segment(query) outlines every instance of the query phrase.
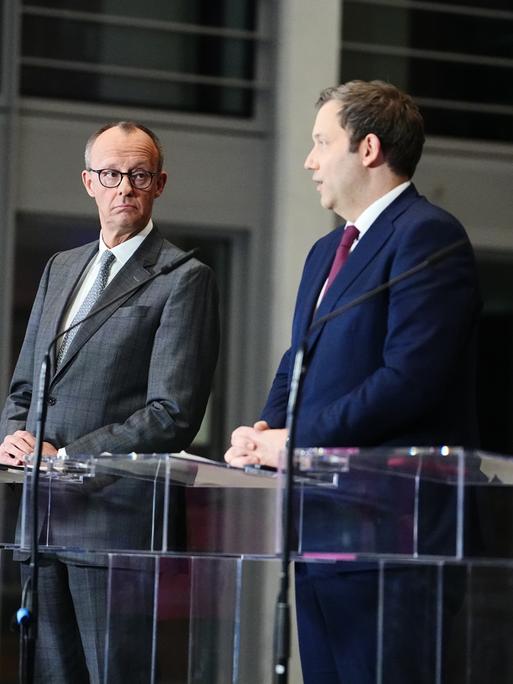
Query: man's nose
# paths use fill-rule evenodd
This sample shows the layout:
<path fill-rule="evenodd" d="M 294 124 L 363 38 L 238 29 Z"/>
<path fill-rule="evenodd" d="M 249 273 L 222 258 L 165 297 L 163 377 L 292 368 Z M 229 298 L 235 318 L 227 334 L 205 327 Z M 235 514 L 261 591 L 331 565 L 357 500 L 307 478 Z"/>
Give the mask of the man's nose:
<path fill-rule="evenodd" d="M 305 170 L 313 170 L 319 167 L 313 153 L 312 149 L 307 156 L 305 160 L 304 165 Z"/>
<path fill-rule="evenodd" d="M 133 191 L 133 187 L 130 181 L 130 179 L 128 175 L 123 175 L 125 176 L 122 176 L 121 182 L 118 187 L 118 192 L 123 195 L 131 194 Z"/>

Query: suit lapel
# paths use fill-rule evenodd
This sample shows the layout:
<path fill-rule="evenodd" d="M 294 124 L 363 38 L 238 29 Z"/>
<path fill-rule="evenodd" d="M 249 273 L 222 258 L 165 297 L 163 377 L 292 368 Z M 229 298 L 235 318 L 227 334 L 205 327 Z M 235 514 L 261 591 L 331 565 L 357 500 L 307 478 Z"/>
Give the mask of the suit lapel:
<path fill-rule="evenodd" d="M 134 254 L 109 284 L 91 310 L 90 314 L 112 300 L 112 304 L 81 325 L 68 351 L 62 364 L 52 379 L 53 383 L 72 361 L 83 346 L 101 326 L 131 295 L 130 291 L 140 283 L 141 287 L 152 275 L 162 247 L 163 240 L 158 231 L 154 228 Z M 122 295 L 126 292 L 126 298 Z"/>
<path fill-rule="evenodd" d="M 96 242 L 84 250 L 83 254 L 74 260 L 69 264 L 64 265 L 60 274 L 60 278 L 59 282 L 54 283 L 47 293 L 45 299 L 45 314 L 39 326 L 47 331 L 48 343 L 57 335 L 62 322 L 62 318 L 69 306 L 70 300 L 83 273 L 98 248 Z M 54 312 L 58 312 L 57 317 Z"/>
<path fill-rule="evenodd" d="M 339 243 L 343 231 L 343 227 L 339 227 L 329 234 L 329 238 L 323 248 L 309 266 L 309 270 L 312 274 L 305 286 L 305 291 L 303 297 L 303 304 L 301 312 L 300 334 L 301 338 L 305 335 L 312 322 L 316 316 L 316 306 L 320 293 L 329 273 L 337 247 Z"/>
<path fill-rule="evenodd" d="M 365 234 L 359 243 L 350 255 L 347 261 L 323 298 L 317 311 L 316 316 L 318 318 L 330 312 L 335 306 L 339 299 L 359 275 L 365 269 L 388 240 L 393 231 L 392 225 L 388 222 L 383 222 L 378 219 Z"/>
<path fill-rule="evenodd" d="M 340 299 L 359 275 L 369 266 L 379 252 L 383 248 L 394 232 L 394 221 L 414 201 L 419 197 L 413 183 L 395 200 L 391 203 L 373 223 L 363 236 L 323 298 L 315 313 L 313 321 L 331 312 L 338 304 Z M 320 325 L 310 334 L 308 346 L 310 350 L 313 347 L 324 326 Z M 330 257 L 333 259 L 334 251 Z"/>

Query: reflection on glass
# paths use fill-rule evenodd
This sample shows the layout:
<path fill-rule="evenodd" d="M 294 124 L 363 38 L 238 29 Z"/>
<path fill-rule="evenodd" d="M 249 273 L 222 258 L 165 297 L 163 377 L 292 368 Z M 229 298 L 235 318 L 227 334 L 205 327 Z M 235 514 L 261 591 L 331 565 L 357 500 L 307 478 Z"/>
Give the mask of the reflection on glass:
<path fill-rule="evenodd" d="M 472 139 L 477 139 L 496 141 L 513 141 L 513 120 L 510 114 L 494 114 L 479 112 L 472 112 L 452 110 L 441 108 L 421 106 L 425 122 L 426 129 L 430 134 L 444 136 Z"/>
<path fill-rule="evenodd" d="M 254 99 L 252 84 L 255 78 L 256 39 L 252 37 L 230 37 L 180 31 L 180 26 L 160 24 L 158 20 L 174 18 L 216 28 L 253 28 L 253 9 L 250 13 L 245 3 L 237 10 L 237 3 L 225 1 L 215 10 L 210 10 L 208 3 L 158 3 L 150 18 L 148 7 L 139 3 L 87 2 L 87 11 L 112 15 L 124 15 L 152 19 L 151 28 L 114 23 L 103 23 L 101 15 L 92 19 L 39 16 L 35 8 L 24 15 L 22 29 L 22 51 L 25 62 L 21 75 L 21 91 L 23 95 L 166 109 L 249 118 L 253 115 Z M 190 82 L 203 79 L 237 79 L 243 81 L 242 88 L 237 84 L 200 84 Z M 53 2 L 51 8 L 64 9 L 67 3 Z M 36 64 L 30 60 L 52 60 L 54 64 Z M 38 3 L 42 8 L 49 3 Z M 104 73 L 97 73 L 99 66 Z"/>
<path fill-rule="evenodd" d="M 190 23 L 202 25 L 248 30 L 254 30 L 256 22 L 256 3 L 252 0 L 201 0 L 153 0 L 145 3 L 138 0 L 74 0 L 71 8 L 76 11 L 109 14 L 107 15 L 146 18 L 157 20 Z M 35 7 L 70 10 L 70 0 L 24 0 L 23 4 Z"/>
<path fill-rule="evenodd" d="M 241 88 L 225 87 L 155 80 L 147 80 L 37 67 L 23 67 L 21 75 L 22 91 L 24 95 L 80 101 L 90 101 L 138 107 L 169 109 L 184 112 L 197 112 L 247 118 L 251 117 L 253 112 L 254 96 L 253 91 Z"/>
<path fill-rule="evenodd" d="M 428 98 L 446 101 L 447 107 L 421 105 L 428 134 L 443 135 L 461 138 L 474 138 L 486 140 L 504 140 L 510 142 L 513 138 L 513 119 L 508 112 L 469 111 L 450 104 L 461 102 L 476 106 L 483 105 L 498 105 L 507 106 L 513 104 L 513 83 L 510 70 L 494 66 L 465 64 L 360 52 L 345 50 L 342 63 L 342 82 L 354 78 L 388 80 L 418 98 Z"/>
<path fill-rule="evenodd" d="M 382 78 L 390 81 L 411 93 L 415 96 L 474 103 L 507 105 L 513 103 L 513 79 L 509 69 L 502 69 L 495 66 L 464 64 L 419 58 L 410 58 L 388 55 L 377 55 L 360 52 L 347 51 L 344 56 L 342 75 L 343 80 L 354 78 L 356 73 L 362 79 Z"/>
<path fill-rule="evenodd" d="M 511 40 L 512 23 L 499 18 L 484 17 L 473 15 L 455 14 L 401 7 L 354 3 L 348 1 L 344 8 L 344 36 L 346 40 L 382 45 L 404 47 L 420 50 L 441 51 L 455 53 L 511 58 L 512 49 Z"/>
<path fill-rule="evenodd" d="M 513 8 L 510 0 L 452 0 L 446 3 L 398 3 L 391 0 L 348 0 L 344 5 L 344 20 L 342 25 L 341 81 L 358 78 L 367 80 L 380 79 L 394 83 L 420 100 L 425 117 L 427 134 L 511 142 L 513 135 L 512 112 L 513 106 L 513 68 L 511 60 L 511 33 L 513 25 Z"/>
<path fill-rule="evenodd" d="M 254 70 L 252 57 L 253 47 L 251 41 L 171 32 L 160 30 L 150 30 L 128 27 L 104 26 L 90 22 L 61 20 L 27 16 L 23 26 L 23 57 L 36 57 L 97 64 L 105 64 L 137 69 L 155 69 L 181 73 L 247 79 L 252 79 Z M 46 38 L 51 34 L 52 40 Z"/>

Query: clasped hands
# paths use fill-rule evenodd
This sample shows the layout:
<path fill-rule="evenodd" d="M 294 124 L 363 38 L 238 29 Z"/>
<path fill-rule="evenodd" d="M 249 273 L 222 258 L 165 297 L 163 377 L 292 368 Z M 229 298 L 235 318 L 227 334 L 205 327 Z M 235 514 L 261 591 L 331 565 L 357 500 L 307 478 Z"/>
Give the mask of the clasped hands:
<path fill-rule="evenodd" d="M 0 446 L 0 463 L 12 466 L 14 465 L 18 466 L 24 464 L 26 456 L 32 454 L 34 450 L 36 441 L 34 435 L 28 431 L 18 430 L 6 436 Z M 43 441 L 42 448 L 43 455 L 53 455 L 57 454 L 57 449 L 51 444 Z"/>
<path fill-rule="evenodd" d="M 287 430 L 270 428 L 266 421 L 258 421 L 252 426 L 240 426 L 233 431 L 231 438 L 231 446 L 226 452 L 224 458 L 227 463 L 235 467 L 243 467 L 249 465 L 260 465 L 278 467 L 279 461 L 279 453 L 285 446 L 287 435 Z"/>

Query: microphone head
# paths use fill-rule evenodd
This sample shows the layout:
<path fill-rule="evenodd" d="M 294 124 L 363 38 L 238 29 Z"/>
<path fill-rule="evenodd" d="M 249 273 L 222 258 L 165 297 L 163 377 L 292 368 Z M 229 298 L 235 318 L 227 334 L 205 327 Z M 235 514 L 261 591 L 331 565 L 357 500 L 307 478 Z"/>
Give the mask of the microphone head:
<path fill-rule="evenodd" d="M 161 268 L 158 274 L 166 274 L 170 272 L 184 263 L 185 263 L 197 254 L 199 248 L 193 248 L 193 249 L 185 253 L 180 257 L 173 262 L 165 265 Z"/>

